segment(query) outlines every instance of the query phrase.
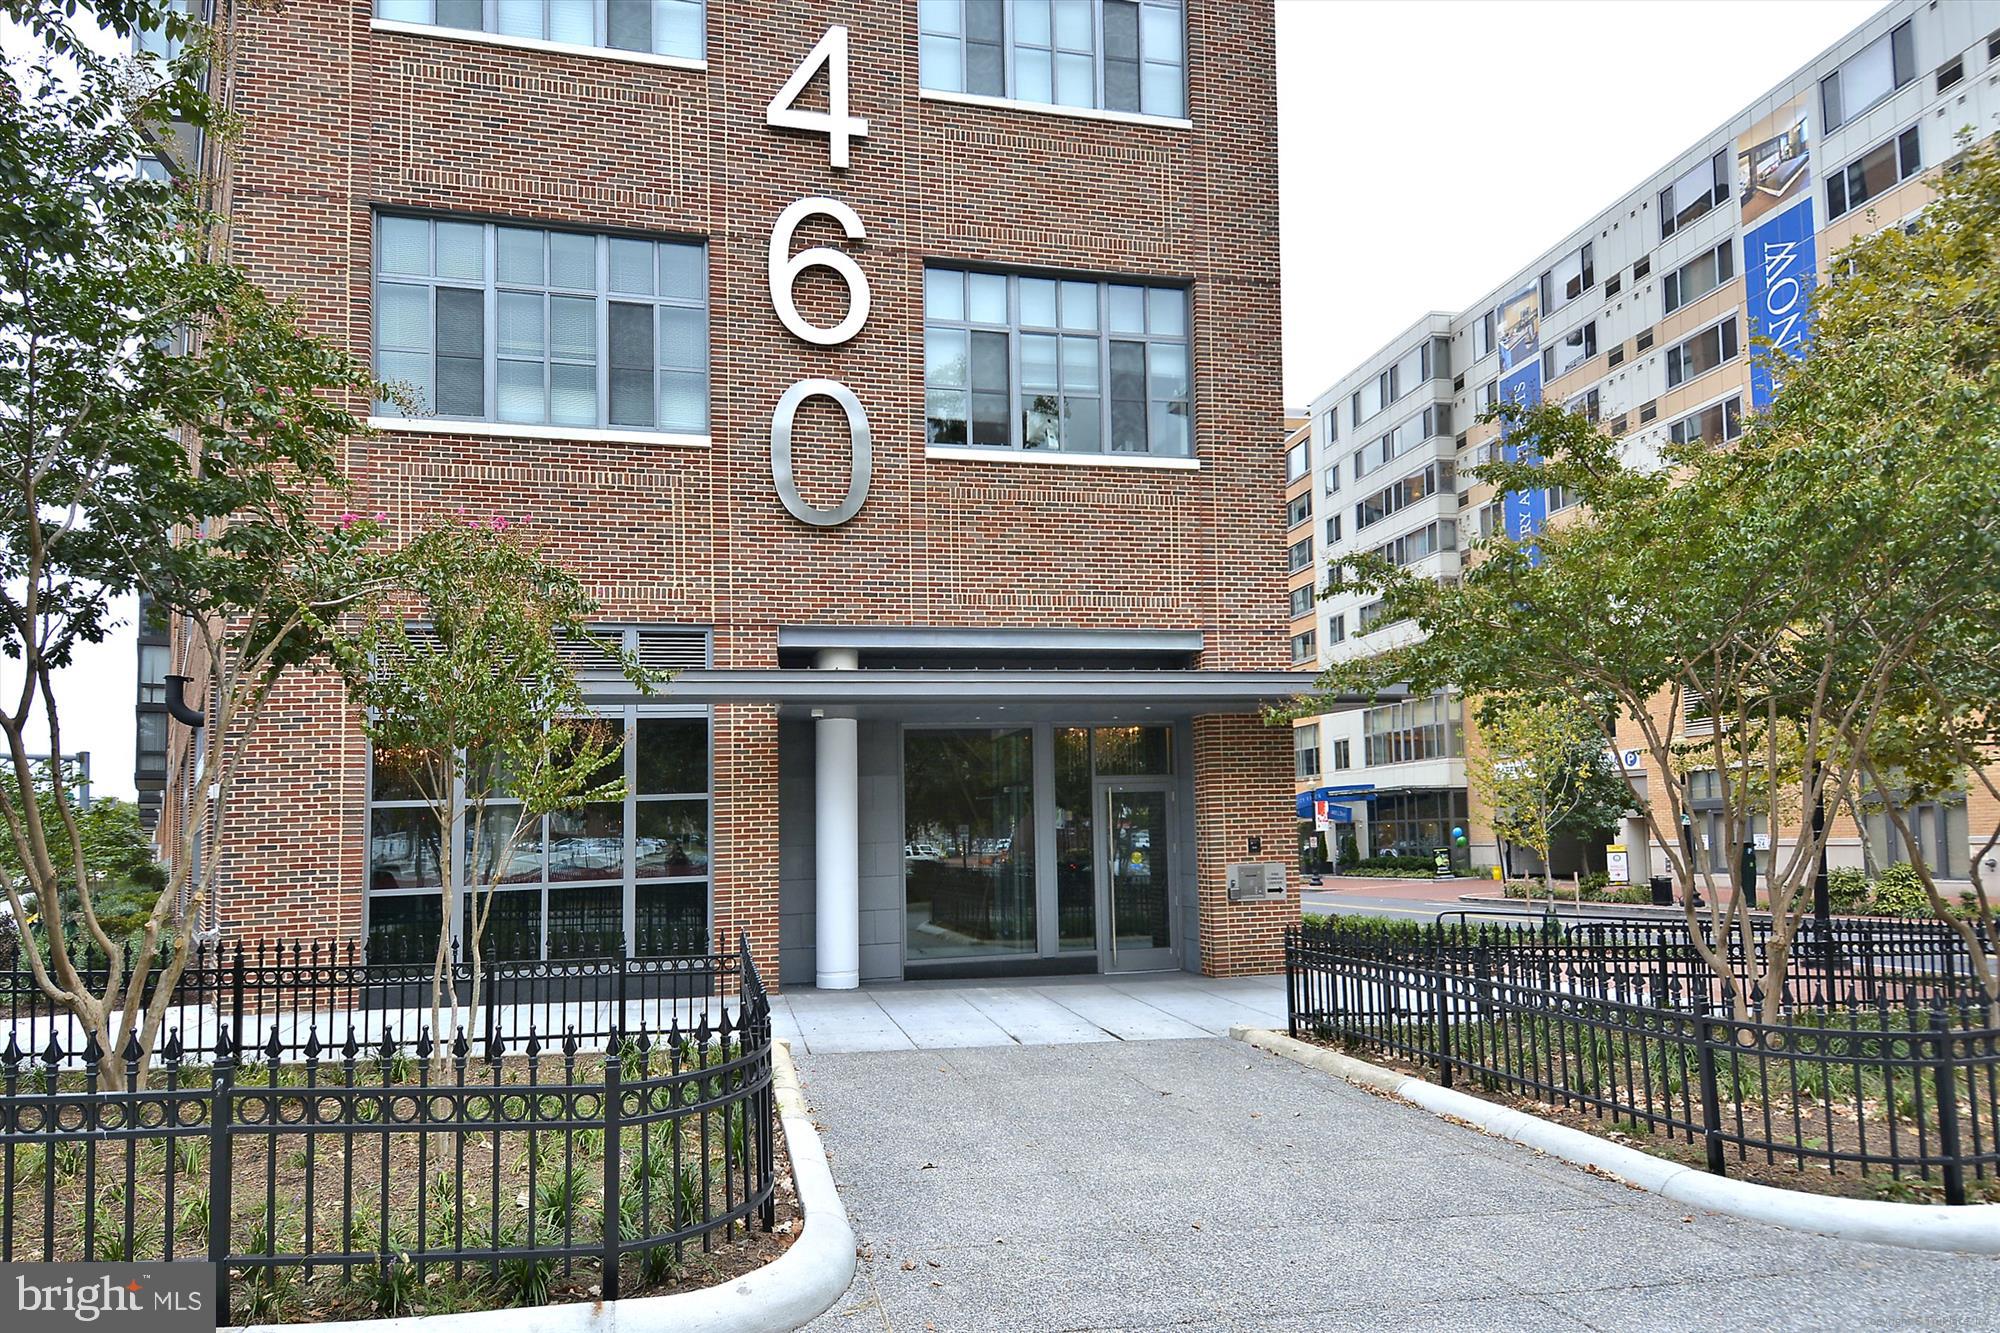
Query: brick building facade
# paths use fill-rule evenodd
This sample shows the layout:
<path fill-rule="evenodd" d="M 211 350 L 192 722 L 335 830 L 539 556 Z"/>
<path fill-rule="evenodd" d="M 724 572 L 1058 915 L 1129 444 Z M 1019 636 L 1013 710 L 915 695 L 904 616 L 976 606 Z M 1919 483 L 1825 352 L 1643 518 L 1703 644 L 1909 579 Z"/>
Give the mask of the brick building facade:
<path fill-rule="evenodd" d="M 1288 734 L 1255 714 L 1291 691 L 1281 620 L 1278 295 L 1274 81 L 1270 6 L 1181 1 L 739 0 L 482 5 L 476 0 L 295 0 L 281 7 L 224 7 L 233 107 L 243 123 L 226 172 L 234 258 L 422 405 L 375 404 L 373 434 L 349 446 L 353 500 L 405 535 L 436 513 L 504 514 L 589 584 L 607 626 L 678 675 L 654 701 L 603 681 L 600 703 L 634 728 L 625 806 L 546 826 L 505 915 L 530 952 L 638 946 L 662 922 L 749 934 L 759 958 L 790 985 L 971 972 L 1186 966 L 1221 973 L 1269 968 L 1297 898 L 1230 902 L 1228 865 L 1284 859 L 1292 828 Z M 394 938 L 435 920 L 436 883 L 465 852 L 428 846 L 332 684 L 300 678 L 276 700 L 223 841 L 225 934 Z M 866 308 L 835 267 L 776 272 L 810 246 L 845 254 L 866 279 Z M 774 464 L 774 412 L 808 380 L 791 427 L 793 503 Z M 842 90 L 866 132 L 842 136 L 784 120 L 839 109 Z M 826 56 L 787 110 L 773 102 L 816 50 Z M 858 510 L 837 519 L 864 457 L 870 474 Z M 837 392 L 849 392 L 869 438 L 859 447 Z"/>

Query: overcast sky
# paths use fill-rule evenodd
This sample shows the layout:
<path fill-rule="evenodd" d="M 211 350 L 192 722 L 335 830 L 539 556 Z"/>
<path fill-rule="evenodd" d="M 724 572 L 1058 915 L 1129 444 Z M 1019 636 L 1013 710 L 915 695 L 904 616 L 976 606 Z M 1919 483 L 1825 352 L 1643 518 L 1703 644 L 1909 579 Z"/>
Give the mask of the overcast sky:
<path fill-rule="evenodd" d="M 1880 6 L 1869 0 L 1624 0 L 1614 3 L 1278 0 L 1278 40 L 1285 388 L 1287 404 L 1301 406 L 1428 309 L 1459 309 L 1854 27 Z M 64 675 L 65 749 L 89 749 L 100 794 L 131 794 L 136 654 L 128 609 L 125 629 Z M 19 679 L 0 662 L 0 691 Z M 0 43 L 18 53 L 18 34 L 0 32 Z"/>

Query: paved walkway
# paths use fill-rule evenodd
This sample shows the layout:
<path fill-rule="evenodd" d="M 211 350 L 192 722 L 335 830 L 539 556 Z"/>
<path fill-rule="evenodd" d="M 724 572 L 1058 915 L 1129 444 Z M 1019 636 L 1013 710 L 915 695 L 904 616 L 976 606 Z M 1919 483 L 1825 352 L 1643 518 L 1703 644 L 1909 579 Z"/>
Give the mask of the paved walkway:
<path fill-rule="evenodd" d="M 1109 976 L 1082 976 L 1035 980 L 922 982 L 851 991 L 789 990 L 773 997 L 774 1030 L 800 1054 L 1200 1038 L 1225 1035 L 1231 1025 L 1286 1026 L 1286 1002 L 1283 976 L 1216 979 L 1180 972 Z"/>
<path fill-rule="evenodd" d="M 1177 1328 L 1247 1330 L 1413 1329 L 2000 1328 L 2000 1262 L 1827 1240 L 1683 1209 L 1224 1039 L 802 1054 L 800 1068 L 865 1256 L 849 1294 L 810 1328 L 819 1333 Z"/>

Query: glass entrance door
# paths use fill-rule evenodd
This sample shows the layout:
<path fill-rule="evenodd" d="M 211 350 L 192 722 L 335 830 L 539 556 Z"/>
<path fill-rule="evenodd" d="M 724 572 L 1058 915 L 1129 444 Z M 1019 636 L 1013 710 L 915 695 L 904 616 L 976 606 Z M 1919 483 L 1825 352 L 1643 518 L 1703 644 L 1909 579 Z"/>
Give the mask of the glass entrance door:
<path fill-rule="evenodd" d="M 1179 965 L 1174 950 L 1171 793 L 1167 784 L 1120 783 L 1100 784 L 1097 806 L 1102 818 L 1099 840 L 1100 921 L 1106 923 L 1103 964 L 1106 971 L 1174 968 Z"/>

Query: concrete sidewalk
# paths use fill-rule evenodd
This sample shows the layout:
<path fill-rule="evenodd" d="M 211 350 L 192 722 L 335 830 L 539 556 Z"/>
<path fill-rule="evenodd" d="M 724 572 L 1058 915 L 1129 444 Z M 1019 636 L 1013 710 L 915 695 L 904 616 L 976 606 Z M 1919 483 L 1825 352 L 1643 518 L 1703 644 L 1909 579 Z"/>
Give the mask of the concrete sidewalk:
<path fill-rule="evenodd" d="M 1117 976 L 1079 976 L 1028 980 L 915 982 L 850 991 L 791 990 L 772 997 L 774 1030 L 801 1054 L 1203 1038 L 1227 1035 L 1231 1024 L 1250 1024 L 1281 1029 L 1286 1026 L 1286 997 L 1282 975 L 1215 979 L 1181 971 Z"/>
<path fill-rule="evenodd" d="M 1230 1041 L 1207 1039 L 802 1055 L 799 1067 L 865 1256 L 849 1294 L 810 1328 L 819 1333 L 1177 1328 L 1262 1330 L 1397 1329 L 2000 1328 L 1999 1261 L 1828 1240 L 1684 1209 Z"/>

